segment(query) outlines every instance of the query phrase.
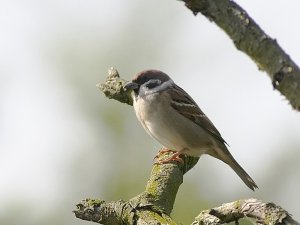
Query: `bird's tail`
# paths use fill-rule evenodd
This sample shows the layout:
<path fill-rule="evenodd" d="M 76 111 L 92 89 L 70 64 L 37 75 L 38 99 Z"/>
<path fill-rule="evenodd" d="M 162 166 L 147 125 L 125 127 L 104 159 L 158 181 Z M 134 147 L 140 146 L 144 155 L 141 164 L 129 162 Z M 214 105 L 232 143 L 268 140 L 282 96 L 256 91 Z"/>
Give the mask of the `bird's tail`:
<path fill-rule="evenodd" d="M 215 149 L 216 151 L 216 155 L 211 155 L 221 160 L 230 166 L 242 180 L 250 189 L 254 191 L 258 187 L 256 183 L 254 181 L 247 173 L 238 163 L 233 157 L 230 153 L 225 145 L 223 146 L 225 147 Z"/>
<path fill-rule="evenodd" d="M 233 161 L 229 164 L 228 164 L 236 173 L 250 189 L 254 191 L 258 187 L 255 182 L 247 173 L 237 162 L 233 157 Z"/>

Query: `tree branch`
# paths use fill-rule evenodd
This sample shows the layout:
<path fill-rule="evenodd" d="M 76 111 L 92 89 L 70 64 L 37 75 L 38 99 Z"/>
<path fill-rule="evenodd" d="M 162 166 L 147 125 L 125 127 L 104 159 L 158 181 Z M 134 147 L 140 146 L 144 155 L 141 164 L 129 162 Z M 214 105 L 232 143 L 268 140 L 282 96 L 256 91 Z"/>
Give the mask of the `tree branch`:
<path fill-rule="evenodd" d="M 202 211 L 196 218 L 192 225 L 217 225 L 225 223 L 236 222 L 240 219 L 247 217 L 253 219 L 252 222 L 255 224 L 263 224 L 268 225 L 272 224 L 289 225 L 299 225 L 299 223 L 293 219 L 287 211 L 278 206 L 273 203 L 264 203 L 259 200 L 255 199 L 248 199 L 244 200 L 240 200 L 229 203 L 226 203 L 221 206 L 208 210 Z"/>
<path fill-rule="evenodd" d="M 98 83 L 96 86 L 104 93 L 106 97 L 110 99 L 114 99 L 122 103 L 125 103 L 132 106 L 133 102 L 130 93 L 126 92 L 123 87 L 128 81 L 121 79 L 117 70 L 112 67 L 108 69 L 108 74 L 105 83 Z"/>
<path fill-rule="evenodd" d="M 183 156 L 184 164 L 175 163 L 163 164 L 154 164 L 152 170 L 150 177 L 146 187 L 146 190 L 128 201 L 118 200 L 120 201 L 107 203 L 105 201 L 94 199 L 85 199 L 76 205 L 77 209 L 73 211 L 76 217 L 82 219 L 108 225 L 127 224 L 176 224 L 169 216 L 173 208 L 174 203 L 179 187 L 182 183 L 183 179 L 183 174 L 192 168 L 198 162 L 198 158 Z M 163 159 L 166 157 L 170 157 L 170 153 L 161 155 L 159 159 Z"/>
<path fill-rule="evenodd" d="M 276 40 L 267 35 L 255 22 L 247 13 L 247 12 L 234 2 L 230 0 L 182 0 L 189 9 L 196 15 L 200 12 L 201 13 L 225 31 L 232 40 L 237 48 L 247 54 L 257 65 L 259 69 L 267 72 L 272 81 L 273 87 L 286 97 L 294 109 L 300 110 L 300 72 L 299 68 L 283 50 L 279 45 Z"/>

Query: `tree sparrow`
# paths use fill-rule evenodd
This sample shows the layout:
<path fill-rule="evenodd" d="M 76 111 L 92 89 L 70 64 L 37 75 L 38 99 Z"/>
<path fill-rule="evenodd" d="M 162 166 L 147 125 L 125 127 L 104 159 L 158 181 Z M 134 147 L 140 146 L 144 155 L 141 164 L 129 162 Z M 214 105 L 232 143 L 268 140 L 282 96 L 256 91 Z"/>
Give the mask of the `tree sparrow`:
<path fill-rule="evenodd" d="M 131 82 L 127 83 L 124 88 L 127 90 L 132 90 L 133 104 L 137 118 L 140 122 L 147 133 L 168 149 L 175 152 L 171 157 L 165 160 L 159 162 L 164 163 L 171 161 L 180 161 L 179 155 L 183 154 L 195 157 L 199 157 L 203 154 L 208 154 L 224 162 L 230 166 L 250 189 L 254 190 L 257 186 L 253 180 L 237 162 L 230 153 L 225 144 L 227 144 L 213 124 L 201 110 L 196 103 L 183 89 L 176 85 L 172 79 L 166 74 L 157 70 L 147 70 L 141 72 L 134 77 Z"/>

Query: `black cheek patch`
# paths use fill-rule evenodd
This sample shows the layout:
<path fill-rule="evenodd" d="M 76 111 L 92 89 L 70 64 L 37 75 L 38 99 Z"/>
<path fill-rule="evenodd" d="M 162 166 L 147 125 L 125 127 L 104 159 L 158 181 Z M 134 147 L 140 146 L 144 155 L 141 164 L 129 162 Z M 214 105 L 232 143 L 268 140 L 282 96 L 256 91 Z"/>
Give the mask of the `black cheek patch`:
<path fill-rule="evenodd" d="M 159 84 L 158 82 L 151 82 L 147 84 L 146 83 L 146 87 L 150 89 L 157 87 Z"/>

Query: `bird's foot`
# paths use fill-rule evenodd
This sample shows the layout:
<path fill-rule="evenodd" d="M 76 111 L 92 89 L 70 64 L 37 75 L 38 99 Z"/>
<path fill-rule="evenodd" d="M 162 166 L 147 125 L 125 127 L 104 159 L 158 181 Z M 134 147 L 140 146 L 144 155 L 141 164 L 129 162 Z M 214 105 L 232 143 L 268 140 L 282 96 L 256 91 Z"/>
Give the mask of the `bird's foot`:
<path fill-rule="evenodd" d="M 156 160 L 162 155 L 166 153 L 173 152 L 171 153 L 175 153 L 178 151 L 174 151 L 166 148 L 163 148 L 160 150 L 159 151 L 155 157 L 153 158 Z"/>
<path fill-rule="evenodd" d="M 182 152 L 174 151 L 169 149 L 163 148 L 165 149 L 161 149 L 155 157 L 155 164 L 163 164 L 175 161 L 180 163 L 184 163 L 183 159 L 180 157 L 181 153 Z M 158 159 L 162 154 L 167 153 L 169 152 L 170 152 L 174 153 L 169 157 L 165 159 L 158 160 Z"/>

